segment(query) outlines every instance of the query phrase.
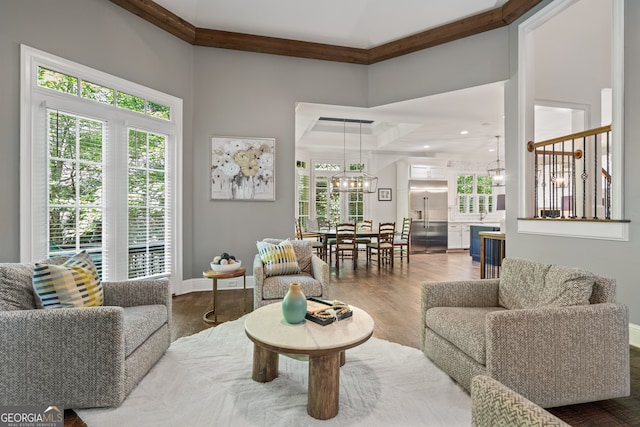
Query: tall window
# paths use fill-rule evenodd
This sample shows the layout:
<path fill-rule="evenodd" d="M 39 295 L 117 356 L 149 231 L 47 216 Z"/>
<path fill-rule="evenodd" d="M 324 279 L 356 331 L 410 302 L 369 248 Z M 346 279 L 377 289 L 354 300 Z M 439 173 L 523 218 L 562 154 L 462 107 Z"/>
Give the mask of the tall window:
<path fill-rule="evenodd" d="M 310 200 L 309 202 L 310 192 L 310 179 L 308 175 L 298 175 L 298 218 L 302 227 L 306 229 L 309 216 Z"/>
<path fill-rule="evenodd" d="M 102 269 L 103 215 L 103 146 L 105 141 L 106 125 L 104 121 L 86 118 L 56 110 L 47 109 L 48 129 L 49 178 L 48 183 L 48 225 L 49 242 L 48 255 L 87 250 L 100 273 Z"/>
<path fill-rule="evenodd" d="M 338 224 L 341 220 L 341 204 L 340 193 L 330 192 L 329 177 L 325 176 L 317 176 L 315 180 L 315 207 L 316 219 L 327 219 L 333 225 Z"/>
<path fill-rule="evenodd" d="M 166 273 L 167 269 L 166 257 L 167 253 L 166 222 L 168 215 L 166 203 L 166 154 L 167 136 L 136 129 L 128 129 L 128 161 L 129 165 L 128 176 L 128 247 L 128 278 L 148 277 Z"/>
<path fill-rule="evenodd" d="M 364 218 L 364 210 L 365 206 L 363 193 L 340 193 L 331 191 L 330 182 L 330 177 L 336 173 L 341 171 L 342 167 L 338 164 L 330 163 L 315 163 L 315 186 L 314 197 L 315 215 L 317 219 L 329 219 L 330 223 L 334 225 L 344 221 L 353 222 L 361 222 Z M 350 170 L 358 170 L 363 166 L 359 164 L 349 164 Z"/>
<path fill-rule="evenodd" d="M 153 277 L 167 277 L 176 285 L 181 282 L 182 274 L 178 248 L 181 227 L 176 217 L 179 207 L 180 169 L 179 165 L 182 104 L 179 99 L 60 58 L 23 46 L 22 51 L 23 68 L 29 71 L 29 77 L 22 80 L 22 110 L 27 128 L 23 128 L 21 176 L 23 192 L 21 196 L 22 219 L 21 228 L 21 257 L 25 262 L 87 249 L 99 270 L 103 280 L 122 280 Z"/>

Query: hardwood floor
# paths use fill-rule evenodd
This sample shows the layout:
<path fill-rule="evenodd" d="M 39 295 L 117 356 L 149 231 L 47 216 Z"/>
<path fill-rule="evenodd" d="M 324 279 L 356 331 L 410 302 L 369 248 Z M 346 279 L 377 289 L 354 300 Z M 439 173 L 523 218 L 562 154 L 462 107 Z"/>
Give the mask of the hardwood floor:
<path fill-rule="evenodd" d="M 379 272 L 377 268 L 366 268 L 363 256 L 359 258 L 357 270 L 352 269 L 352 260 L 343 261 L 338 271 L 331 265 L 331 283 L 328 297 L 356 305 L 371 314 L 375 322 L 375 337 L 419 348 L 420 284 L 425 281 L 443 281 L 479 278 L 479 263 L 472 263 L 467 251 L 442 254 L 412 255 L 410 264 L 396 260 L 393 270 L 383 267 Z M 630 397 L 549 409 L 554 414 L 573 426 L 640 426 L 640 349 L 631 347 L 631 393 Z M 211 292 L 197 292 L 173 297 L 172 341 L 214 326 L 202 322 L 202 315 L 211 307 Z M 218 293 L 218 321 L 222 322 L 239 318 L 243 313 L 243 290 L 225 290 Z M 65 419 L 65 426 L 79 427 L 85 424 L 77 417 L 71 416 Z M 244 296 L 248 308 L 252 307 L 252 290 L 247 290 Z"/>

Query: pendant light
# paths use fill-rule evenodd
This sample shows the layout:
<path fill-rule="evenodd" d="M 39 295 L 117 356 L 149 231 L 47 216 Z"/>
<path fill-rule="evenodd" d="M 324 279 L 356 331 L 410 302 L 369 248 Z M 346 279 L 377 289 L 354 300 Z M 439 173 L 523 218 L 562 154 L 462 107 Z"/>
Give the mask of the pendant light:
<path fill-rule="evenodd" d="M 342 119 L 320 118 L 320 120 L 343 121 L 343 171 L 330 177 L 331 192 L 356 193 L 372 193 L 376 192 L 378 178 L 365 172 L 362 160 L 362 123 L 371 124 L 373 121 L 346 119 Z M 356 170 L 347 170 L 346 153 L 346 126 L 347 122 L 352 123 L 359 123 L 360 129 L 360 161 Z"/>
<path fill-rule="evenodd" d="M 487 167 L 487 173 L 492 178 L 492 187 L 501 187 L 505 185 L 505 169 L 503 163 L 500 159 L 499 150 L 499 136 L 496 136 L 496 149 L 497 157 L 496 161 L 490 163 Z"/>

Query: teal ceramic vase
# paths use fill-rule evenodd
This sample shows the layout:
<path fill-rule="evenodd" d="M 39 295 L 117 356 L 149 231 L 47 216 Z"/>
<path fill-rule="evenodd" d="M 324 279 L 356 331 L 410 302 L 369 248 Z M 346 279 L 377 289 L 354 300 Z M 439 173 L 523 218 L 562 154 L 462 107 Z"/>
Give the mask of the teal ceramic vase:
<path fill-rule="evenodd" d="M 304 321 L 307 309 L 307 301 L 305 296 L 301 289 L 300 283 L 292 283 L 282 302 L 282 309 L 285 321 L 291 324 L 296 324 Z"/>

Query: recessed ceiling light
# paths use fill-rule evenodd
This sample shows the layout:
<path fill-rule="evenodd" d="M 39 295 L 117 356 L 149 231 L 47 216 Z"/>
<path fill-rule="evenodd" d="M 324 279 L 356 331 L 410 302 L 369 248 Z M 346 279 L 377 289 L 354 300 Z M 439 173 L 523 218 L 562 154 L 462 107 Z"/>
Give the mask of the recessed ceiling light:
<path fill-rule="evenodd" d="M 496 150 L 492 148 L 491 148 L 487 151 L 492 152 Z"/>
<path fill-rule="evenodd" d="M 430 145 L 424 145 L 424 148 L 430 148 Z"/>
<path fill-rule="evenodd" d="M 461 135 L 465 135 L 469 133 L 469 131 L 465 130 L 464 130 L 460 132 Z"/>

